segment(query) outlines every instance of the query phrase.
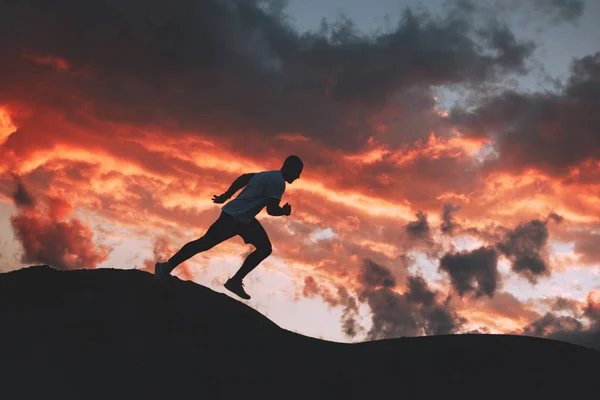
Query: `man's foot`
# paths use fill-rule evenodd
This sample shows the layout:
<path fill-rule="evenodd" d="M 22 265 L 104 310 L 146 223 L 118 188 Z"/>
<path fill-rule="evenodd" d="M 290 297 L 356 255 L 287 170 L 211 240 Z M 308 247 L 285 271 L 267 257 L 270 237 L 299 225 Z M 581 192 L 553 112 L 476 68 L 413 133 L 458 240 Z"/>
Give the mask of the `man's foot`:
<path fill-rule="evenodd" d="M 155 274 L 155 279 L 161 279 L 169 276 L 171 271 L 171 270 L 170 266 L 168 262 L 157 262 L 155 265 L 155 271 L 154 276 Z"/>
<path fill-rule="evenodd" d="M 243 287 L 244 285 L 241 280 L 237 280 L 229 279 L 224 285 L 228 290 L 234 293 L 240 297 L 244 299 L 250 299 L 250 295 L 249 295 L 245 292 Z"/>

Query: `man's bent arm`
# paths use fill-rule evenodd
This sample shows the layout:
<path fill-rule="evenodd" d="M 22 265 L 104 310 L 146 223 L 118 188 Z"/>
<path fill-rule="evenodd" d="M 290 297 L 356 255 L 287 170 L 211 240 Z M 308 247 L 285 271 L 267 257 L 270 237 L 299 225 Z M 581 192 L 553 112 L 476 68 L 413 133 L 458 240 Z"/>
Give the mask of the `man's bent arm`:
<path fill-rule="evenodd" d="M 277 216 L 288 215 L 290 214 L 287 214 L 284 208 L 279 206 L 280 200 L 275 198 L 269 198 L 267 201 L 267 205 L 266 209 L 268 214 L 272 216 Z M 289 205 L 287 205 L 283 207 L 289 207 Z"/>
<path fill-rule="evenodd" d="M 229 188 L 224 194 L 226 194 L 228 198 L 232 197 L 237 191 L 247 185 L 255 174 L 257 173 L 247 173 L 249 174 L 244 174 L 240 176 L 233 182 Z"/>
<path fill-rule="evenodd" d="M 285 215 L 284 209 L 279 206 L 276 207 L 278 208 L 275 208 L 267 209 L 267 213 L 272 216 L 280 216 Z"/>

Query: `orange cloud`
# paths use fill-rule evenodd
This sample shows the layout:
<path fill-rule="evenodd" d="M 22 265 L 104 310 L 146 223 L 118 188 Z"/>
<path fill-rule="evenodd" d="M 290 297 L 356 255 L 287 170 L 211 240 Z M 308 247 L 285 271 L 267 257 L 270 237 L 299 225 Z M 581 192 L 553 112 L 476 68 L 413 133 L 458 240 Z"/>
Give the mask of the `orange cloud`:
<path fill-rule="evenodd" d="M 8 138 L 8 137 L 16 131 L 16 127 L 13 123 L 10 116 L 9 112 L 6 108 L 0 107 L 0 147 Z"/>

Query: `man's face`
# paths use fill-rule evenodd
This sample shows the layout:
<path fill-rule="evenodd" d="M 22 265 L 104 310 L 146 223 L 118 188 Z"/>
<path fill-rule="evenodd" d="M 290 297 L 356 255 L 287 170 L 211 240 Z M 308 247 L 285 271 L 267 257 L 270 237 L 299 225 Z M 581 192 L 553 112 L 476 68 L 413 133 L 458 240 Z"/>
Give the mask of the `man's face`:
<path fill-rule="evenodd" d="M 289 170 L 291 171 L 290 172 L 286 178 L 286 181 L 291 184 L 292 183 L 297 179 L 299 179 L 302 172 L 302 168 L 293 168 Z"/>

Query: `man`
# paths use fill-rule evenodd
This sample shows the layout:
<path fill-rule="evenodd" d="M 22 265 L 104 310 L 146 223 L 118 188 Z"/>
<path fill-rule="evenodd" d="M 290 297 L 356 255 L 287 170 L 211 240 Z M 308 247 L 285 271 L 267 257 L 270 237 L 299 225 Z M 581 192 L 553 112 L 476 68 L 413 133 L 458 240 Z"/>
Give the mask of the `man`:
<path fill-rule="evenodd" d="M 298 156 L 292 155 L 286 158 L 281 169 L 241 175 L 234 181 L 226 192 L 212 197 L 213 202 L 220 204 L 224 203 L 240 189 L 244 187 L 243 191 L 233 200 L 224 206 L 218 219 L 213 223 L 202 237 L 186 244 L 165 263 L 158 262 L 155 266 L 155 274 L 156 278 L 166 277 L 180 264 L 196 254 L 210 249 L 220 243 L 237 235 L 241 236 L 245 243 L 253 244 L 255 251 L 248 255 L 243 264 L 234 276 L 227 281 L 223 286 L 243 299 L 250 299 L 249 295 L 244 291 L 242 279 L 272 253 L 271 244 L 267 234 L 261 224 L 255 217 L 265 206 L 268 214 L 274 216 L 290 216 L 292 207 L 287 203 L 281 208 L 279 205 L 287 183 L 292 183 L 299 178 L 303 168 L 303 163 Z"/>

